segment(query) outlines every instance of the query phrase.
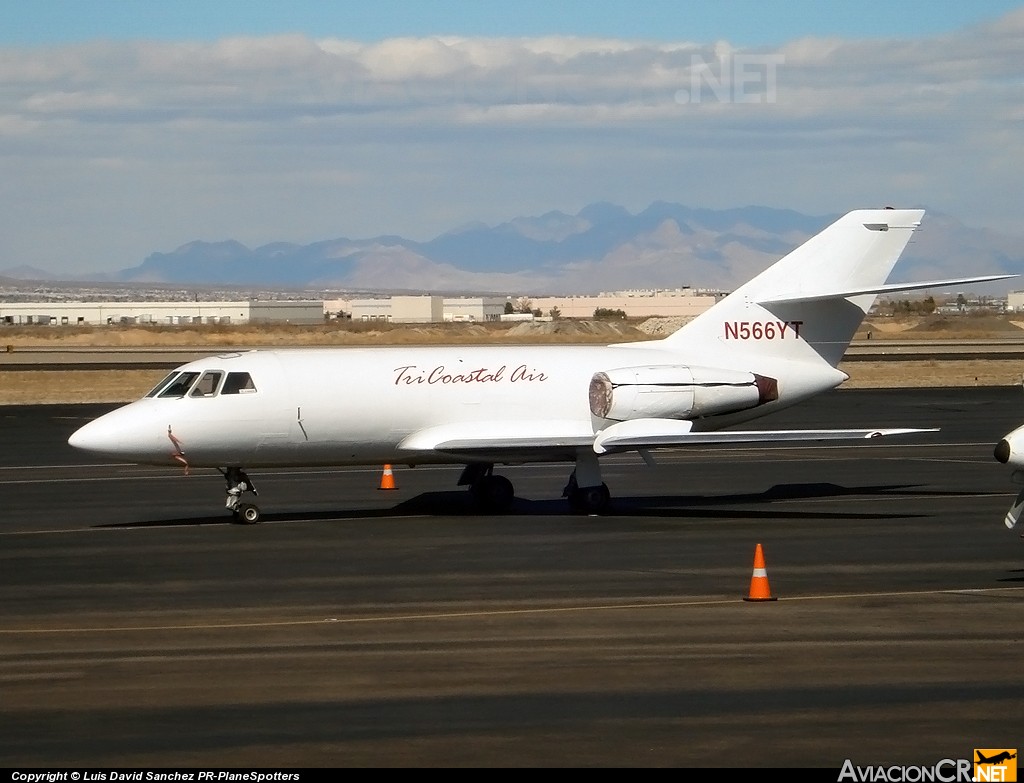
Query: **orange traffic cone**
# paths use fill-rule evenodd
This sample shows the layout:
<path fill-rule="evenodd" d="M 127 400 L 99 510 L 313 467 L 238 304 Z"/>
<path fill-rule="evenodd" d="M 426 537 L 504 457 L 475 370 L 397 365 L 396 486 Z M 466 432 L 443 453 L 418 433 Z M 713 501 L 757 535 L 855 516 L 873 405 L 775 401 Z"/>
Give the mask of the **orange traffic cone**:
<path fill-rule="evenodd" d="M 772 601 L 777 600 L 771 595 L 762 548 L 762 544 L 758 543 L 755 550 L 754 564 L 749 593 L 748 597 L 743 600 L 748 601 Z"/>
<path fill-rule="evenodd" d="M 390 464 L 385 464 L 383 470 L 380 486 L 377 488 L 380 490 L 392 490 L 397 489 L 394 478 L 392 468 Z"/>

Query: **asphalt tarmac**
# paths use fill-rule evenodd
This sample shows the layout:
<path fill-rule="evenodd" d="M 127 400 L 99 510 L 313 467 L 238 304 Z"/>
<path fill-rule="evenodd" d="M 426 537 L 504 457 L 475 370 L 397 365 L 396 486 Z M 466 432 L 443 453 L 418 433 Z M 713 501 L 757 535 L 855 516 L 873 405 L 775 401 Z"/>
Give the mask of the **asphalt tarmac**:
<path fill-rule="evenodd" d="M 1018 489 L 991 452 L 1000 437 L 1024 421 L 1024 390 L 983 387 L 958 389 L 840 390 L 761 422 L 762 427 L 941 427 L 941 431 L 853 446 L 732 447 L 658 453 L 655 468 L 628 454 L 602 462 L 614 501 L 609 515 L 571 515 L 560 496 L 570 466 L 543 464 L 501 469 L 517 486 L 517 502 L 509 515 L 473 515 L 453 467 L 394 467 L 396 490 L 379 490 L 381 468 L 252 472 L 265 520 L 257 526 L 234 525 L 223 510 L 224 482 L 218 473 L 104 464 L 66 446 L 69 433 L 110 406 L 0 407 L 0 767 L 73 768 L 660 767 L 821 768 L 832 781 L 847 760 L 856 766 L 934 765 L 945 759 L 972 759 L 974 748 L 1016 748 L 1023 743 L 1018 717 L 1024 698 L 1024 540 L 1001 522 Z M 762 543 L 772 601 L 749 602 L 755 545 Z"/>

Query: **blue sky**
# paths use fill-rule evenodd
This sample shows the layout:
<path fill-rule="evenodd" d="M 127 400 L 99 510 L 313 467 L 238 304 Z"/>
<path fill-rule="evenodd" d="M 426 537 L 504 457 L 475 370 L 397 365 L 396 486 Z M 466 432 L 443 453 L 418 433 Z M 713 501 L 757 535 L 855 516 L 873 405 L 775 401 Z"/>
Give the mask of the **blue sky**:
<path fill-rule="evenodd" d="M 784 0 L 774 3 L 761 0 L 705 0 L 698 2 L 659 0 L 560 2 L 556 0 L 517 0 L 508 4 L 480 0 L 377 0 L 370 2 L 220 0 L 3 0 L 0 42 L 19 44 L 65 43 L 100 38 L 211 39 L 235 35 L 261 36 L 289 32 L 371 41 L 389 37 L 457 34 L 471 36 L 535 36 L 552 34 L 664 40 L 712 41 L 723 37 L 741 46 L 775 45 L 802 36 L 882 37 L 925 36 L 947 33 L 973 23 L 998 17 L 1021 4 L 997 0 L 954 2 L 947 0 L 837 0 Z"/>
<path fill-rule="evenodd" d="M 574 214 L 591 202 L 609 201 L 636 212 L 659 200 L 712 209 L 760 205 L 824 216 L 871 205 L 920 206 L 948 213 L 969 226 L 1019 233 L 1024 140 L 1024 3 L 982 2 L 550 2 L 203 2 L 0 0 L 0 270 L 28 265 L 63 275 L 118 270 L 194 240 L 237 240 L 249 246 L 397 234 L 422 241 L 471 222 L 494 224 L 556 210 Z"/>

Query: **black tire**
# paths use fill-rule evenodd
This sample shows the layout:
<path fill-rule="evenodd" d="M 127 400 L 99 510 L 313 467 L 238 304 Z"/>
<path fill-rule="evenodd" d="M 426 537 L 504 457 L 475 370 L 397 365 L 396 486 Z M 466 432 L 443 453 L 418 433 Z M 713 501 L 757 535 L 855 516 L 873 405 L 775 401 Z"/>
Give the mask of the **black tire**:
<path fill-rule="evenodd" d="M 599 514 L 606 512 L 610 504 L 610 491 L 605 483 L 597 486 L 578 488 L 569 494 L 568 498 L 570 509 L 576 513 Z"/>
<path fill-rule="evenodd" d="M 514 500 L 514 487 L 510 480 L 503 476 L 497 475 L 484 476 L 472 486 L 474 501 L 480 510 L 490 513 L 506 511 L 510 508 Z"/>
<path fill-rule="evenodd" d="M 237 519 L 244 524 L 258 524 L 261 518 L 261 512 L 257 505 L 251 504 L 240 504 L 238 508 Z"/>

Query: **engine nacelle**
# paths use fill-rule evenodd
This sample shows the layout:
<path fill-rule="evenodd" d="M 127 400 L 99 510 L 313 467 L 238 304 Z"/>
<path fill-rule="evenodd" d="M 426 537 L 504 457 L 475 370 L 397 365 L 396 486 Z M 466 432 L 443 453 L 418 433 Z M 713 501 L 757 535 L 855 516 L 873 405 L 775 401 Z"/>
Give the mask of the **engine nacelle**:
<path fill-rule="evenodd" d="M 1009 433 L 995 446 L 994 456 L 997 461 L 1018 469 L 1024 469 L 1024 426 L 1020 426 Z"/>
<path fill-rule="evenodd" d="M 617 421 L 647 418 L 691 419 L 749 409 L 778 398 L 777 380 L 753 373 L 725 369 L 691 366 L 660 365 L 655 366 L 619 368 L 597 373 L 591 379 L 589 393 L 591 413 L 598 418 Z"/>

